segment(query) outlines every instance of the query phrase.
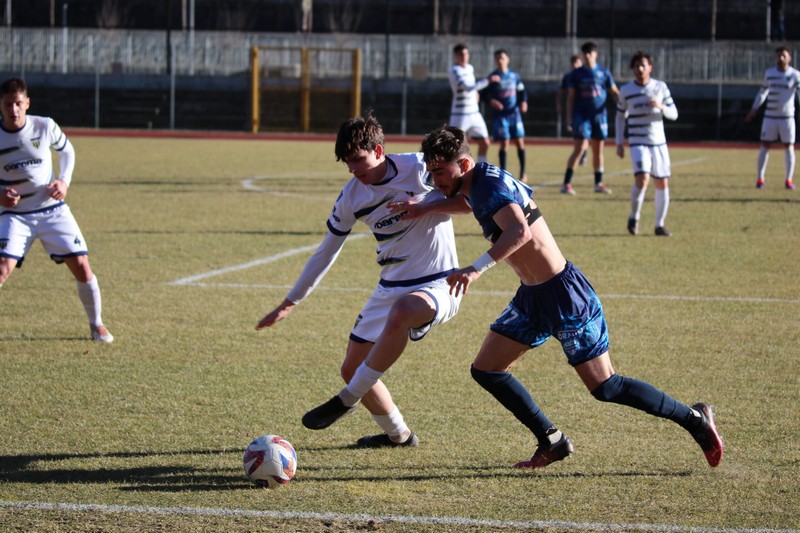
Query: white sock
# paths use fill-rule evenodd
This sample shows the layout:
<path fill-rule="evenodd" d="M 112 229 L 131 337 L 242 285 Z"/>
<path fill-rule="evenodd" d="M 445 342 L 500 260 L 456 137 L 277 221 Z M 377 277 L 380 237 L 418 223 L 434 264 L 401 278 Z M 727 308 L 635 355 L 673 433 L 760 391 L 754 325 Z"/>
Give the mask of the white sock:
<path fill-rule="evenodd" d="M 796 159 L 795 156 L 794 145 L 788 145 L 785 150 L 785 157 L 786 181 L 792 181 L 795 167 L 795 163 Z"/>
<path fill-rule="evenodd" d="M 656 227 L 663 227 L 668 210 L 669 204 L 669 189 L 660 189 L 656 188 L 655 193 Z"/>
<path fill-rule="evenodd" d="M 376 384 L 383 374 L 383 372 L 379 372 L 368 367 L 365 362 L 362 362 L 345 388 L 340 391 L 339 395 L 345 405 L 350 407 L 358 403 L 365 394 Z"/>
<path fill-rule="evenodd" d="M 90 326 L 98 326 L 103 325 L 101 314 L 101 295 L 99 286 L 96 275 L 92 279 L 85 283 L 80 282 L 76 282 L 78 295 L 85 309 Z"/>
<path fill-rule="evenodd" d="M 401 442 L 402 436 L 410 434 L 410 430 L 406 424 L 405 424 L 403 416 L 396 405 L 388 415 L 372 415 L 375 421 L 394 442 Z"/>
<path fill-rule="evenodd" d="M 631 191 L 631 213 L 630 217 L 638 221 L 640 219 L 640 215 L 645 195 L 646 189 L 640 189 L 634 184 Z"/>
<path fill-rule="evenodd" d="M 761 145 L 759 149 L 757 160 L 757 177 L 760 181 L 764 179 L 767 166 L 769 158 L 769 150 L 765 146 Z"/>

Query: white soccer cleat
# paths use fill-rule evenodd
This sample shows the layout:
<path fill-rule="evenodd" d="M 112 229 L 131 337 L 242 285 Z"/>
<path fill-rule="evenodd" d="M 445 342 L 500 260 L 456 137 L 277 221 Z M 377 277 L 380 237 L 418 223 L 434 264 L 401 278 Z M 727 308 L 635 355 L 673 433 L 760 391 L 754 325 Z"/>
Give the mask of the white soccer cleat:
<path fill-rule="evenodd" d="M 113 335 L 109 332 L 105 326 L 101 325 L 97 326 L 91 326 L 91 334 L 93 341 L 108 343 L 112 343 L 114 339 Z"/>

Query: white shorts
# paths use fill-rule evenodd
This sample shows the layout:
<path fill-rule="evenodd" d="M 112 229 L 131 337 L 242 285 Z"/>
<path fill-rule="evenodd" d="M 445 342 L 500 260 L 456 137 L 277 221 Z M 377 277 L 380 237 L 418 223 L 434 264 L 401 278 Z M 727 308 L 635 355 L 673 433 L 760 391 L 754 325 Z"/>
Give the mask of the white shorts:
<path fill-rule="evenodd" d="M 762 142 L 772 143 L 795 144 L 795 136 L 796 126 L 794 118 L 772 118 L 764 117 L 762 123 L 761 136 L 760 138 Z"/>
<path fill-rule="evenodd" d="M 670 178 L 671 164 L 668 149 L 666 144 L 656 146 L 636 145 L 630 147 L 630 155 L 634 174 L 646 173 L 655 178 Z"/>
<path fill-rule="evenodd" d="M 76 256 L 89 254 L 84 238 L 68 205 L 62 204 L 39 212 L 24 214 L 14 214 L 8 213 L 0 214 L 0 256 L 14 258 L 21 264 L 25 256 L 28 252 L 34 240 L 39 239 L 50 256 L 57 263 L 62 263 L 65 259 Z"/>
<path fill-rule="evenodd" d="M 386 319 L 393 304 L 400 298 L 413 292 L 423 292 L 429 295 L 435 303 L 436 309 L 434 318 L 430 323 L 409 330 L 409 338 L 414 341 L 422 339 L 432 327 L 445 322 L 454 317 L 459 308 L 461 296 L 456 297 L 450 294 L 450 288 L 446 281 L 446 277 L 438 280 L 408 287 L 385 287 L 379 284 L 365 305 L 358 317 L 351 333 L 350 339 L 357 342 L 376 342 L 384 328 Z"/>
<path fill-rule="evenodd" d="M 457 127 L 466 133 L 468 137 L 475 139 L 483 139 L 489 137 L 488 129 L 485 120 L 480 112 L 474 112 L 476 113 L 451 115 L 450 118 L 449 125 L 452 126 Z"/>

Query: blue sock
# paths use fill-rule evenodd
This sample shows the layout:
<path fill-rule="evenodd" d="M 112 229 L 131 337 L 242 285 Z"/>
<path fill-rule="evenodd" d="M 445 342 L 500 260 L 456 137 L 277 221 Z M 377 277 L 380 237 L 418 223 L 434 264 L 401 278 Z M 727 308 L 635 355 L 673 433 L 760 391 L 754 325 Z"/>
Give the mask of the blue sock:
<path fill-rule="evenodd" d="M 655 416 L 672 420 L 686 429 L 690 429 L 695 421 L 694 415 L 689 407 L 649 384 L 632 378 L 623 377 L 618 374 L 614 374 L 593 391 L 592 396 L 601 401 L 610 402 L 628 406 L 644 411 Z"/>
<path fill-rule="evenodd" d="M 479 371 L 472 365 L 471 370 L 472 377 L 486 390 L 491 394 L 522 423 L 531 430 L 540 443 L 548 443 L 547 430 L 553 427 L 552 423 L 543 413 L 522 384 L 508 372 Z"/>

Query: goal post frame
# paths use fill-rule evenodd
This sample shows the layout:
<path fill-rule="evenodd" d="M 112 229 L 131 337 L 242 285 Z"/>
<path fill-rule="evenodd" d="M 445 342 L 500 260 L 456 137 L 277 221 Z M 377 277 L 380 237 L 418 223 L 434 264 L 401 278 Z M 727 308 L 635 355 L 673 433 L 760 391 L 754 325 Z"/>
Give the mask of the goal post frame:
<path fill-rule="evenodd" d="M 273 50 L 278 51 L 299 51 L 301 56 L 300 67 L 300 121 L 303 132 L 308 132 L 310 128 L 310 112 L 311 78 L 310 53 L 316 51 L 326 51 L 350 52 L 352 65 L 351 81 L 352 85 L 350 103 L 350 112 L 352 117 L 360 114 L 361 100 L 362 55 L 361 48 L 333 48 L 299 47 L 253 46 L 250 52 L 251 132 L 259 133 L 261 122 L 261 80 L 260 55 L 261 51 Z"/>

